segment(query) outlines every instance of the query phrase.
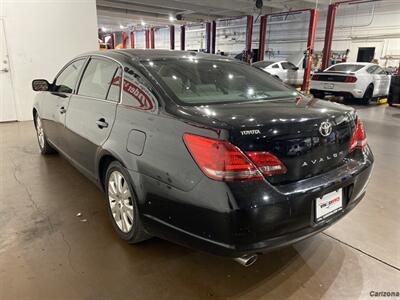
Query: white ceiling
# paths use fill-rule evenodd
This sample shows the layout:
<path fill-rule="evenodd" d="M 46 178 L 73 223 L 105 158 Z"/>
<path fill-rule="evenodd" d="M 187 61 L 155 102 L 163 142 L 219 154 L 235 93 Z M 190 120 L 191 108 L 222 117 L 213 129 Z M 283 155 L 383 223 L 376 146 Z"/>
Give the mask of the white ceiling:
<path fill-rule="evenodd" d="M 142 22 L 145 22 L 146 26 L 165 26 L 171 24 L 181 24 L 241 16 L 252 14 L 267 13 L 273 11 L 285 11 L 293 9 L 310 8 L 317 6 L 326 6 L 331 2 L 335 2 L 339 0 L 263 0 L 264 6 L 262 10 L 255 8 L 255 0 L 97 0 L 98 25 L 112 31 L 121 30 L 120 26 L 125 27 L 122 29 L 134 27 L 138 29 L 143 28 Z M 180 13 L 183 17 L 183 21 L 169 20 L 170 16 L 174 17 Z"/>

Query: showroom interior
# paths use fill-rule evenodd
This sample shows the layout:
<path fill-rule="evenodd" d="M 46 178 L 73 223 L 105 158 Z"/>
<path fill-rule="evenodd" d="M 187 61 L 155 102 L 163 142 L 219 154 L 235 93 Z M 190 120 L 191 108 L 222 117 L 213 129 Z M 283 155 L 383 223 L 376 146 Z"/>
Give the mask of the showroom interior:
<path fill-rule="evenodd" d="M 0 0 L 0 299 L 309 299 L 400 299 L 400 108 L 400 0 L 84 0 L 74 1 L 52 0 Z M 292 121 L 317 105 L 353 112 L 352 107 L 364 125 L 357 123 L 355 131 L 365 134 L 359 142 L 373 153 L 373 168 L 362 189 L 366 194 L 353 210 L 327 227 L 289 243 L 238 256 L 216 254 L 171 238 L 143 229 L 150 238 L 133 246 L 117 236 L 111 223 L 105 193 L 86 174 L 59 152 L 43 156 L 36 107 L 38 97 L 50 99 L 57 74 L 69 62 L 84 54 L 87 69 L 93 57 L 140 61 L 144 70 L 153 67 L 152 57 L 167 61 L 174 57 L 187 57 L 200 65 L 202 60 L 212 59 L 221 64 L 235 64 L 263 78 L 294 94 L 297 110 L 276 106 L 276 119 L 281 113 L 292 114 Z M 173 133 L 181 132 L 185 126 L 196 126 L 197 133 L 205 129 L 200 114 L 213 124 L 223 114 L 238 126 L 246 127 L 237 138 L 249 138 L 260 130 L 245 126 L 254 118 L 262 118 L 263 111 L 244 112 L 239 106 L 231 110 L 222 105 L 176 104 L 180 117 L 168 115 L 161 99 L 156 107 L 143 112 L 143 124 L 153 124 L 158 117 L 166 121 L 166 129 Z M 159 164 L 172 166 L 166 177 L 165 192 L 169 198 L 178 183 L 168 179 L 180 172 L 180 163 L 172 164 L 173 154 L 164 160 L 154 157 Z M 186 206 L 174 203 L 174 212 L 164 212 L 172 222 L 170 214 L 201 222 L 202 214 L 185 212 Z M 314 174 L 286 185 L 285 180 L 273 186 L 268 177 L 264 179 L 274 191 L 296 186 L 297 192 Z M 135 138 L 144 140 L 140 155 L 150 147 L 153 136 L 136 129 Z M 193 166 L 200 164 L 186 137 L 181 138 L 185 155 L 194 159 Z M 301 163 L 297 168 L 317 164 L 317 160 L 331 160 L 331 154 L 321 152 L 318 157 Z M 205 228 L 226 226 L 217 221 L 204 227 L 203 242 L 210 242 L 214 237 Z M 127 81 L 116 83 L 113 76 L 111 85 L 119 84 L 122 100 L 117 106 L 124 106 L 123 93 L 130 90 Z M 85 126 L 85 114 L 95 107 L 88 106 L 76 120 L 76 126 Z M 353 176 L 349 165 L 328 173 Z M 170 151 L 168 137 L 160 137 L 160 151 Z M 165 72 L 178 79 L 160 67 L 151 78 L 162 81 Z M 166 81 L 155 86 L 154 90 L 173 90 Z M 321 137 L 330 136 L 332 129 L 320 126 Z M 119 69 L 126 77 L 135 73 L 126 66 Z M 201 169 L 195 171 L 206 178 L 202 182 L 214 181 Z M 198 192 L 209 196 L 217 184 Z M 298 161 L 307 145 L 297 145 Z M 58 111 L 47 112 L 50 107 L 41 107 L 43 114 L 55 115 Z M 248 118 L 241 123 L 235 118 L 240 112 Z M 147 180 L 140 181 L 137 189 L 147 187 Z M 346 86 L 358 84 L 357 91 L 349 91 Z M 200 93 L 211 84 L 204 84 L 194 92 Z M 189 183 L 192 173 L 181 171 Z M 318 173 L 319 180 L 328 180 L 328 175 Z M 148 77 L 134 82 L 149 84 Z M 195 236 L 185 229 L 178 229 L 188 236 Z M 160 182 L 149 189 L 161 190 Z M 203 204 L 187 200 L 196 208 Z M 125 150 L 131 152 L 129 138 Z M 258 181 L 250 181 L 246 186 L 256 185 Z M 190 121 L 183 114 L 194 114 Z M 68 92 L 61 101 L 70 100 Z M 109 125 L 103 119 L 100 128 Z M 154 136 L 162 129 L 152 130 Z M 186 156 L 181 158 L 182 166 L 186 161 Z M 353 69 L 339 69 L 347 65 Z M 36 85 L 31 82 L 40 78 Z"/>

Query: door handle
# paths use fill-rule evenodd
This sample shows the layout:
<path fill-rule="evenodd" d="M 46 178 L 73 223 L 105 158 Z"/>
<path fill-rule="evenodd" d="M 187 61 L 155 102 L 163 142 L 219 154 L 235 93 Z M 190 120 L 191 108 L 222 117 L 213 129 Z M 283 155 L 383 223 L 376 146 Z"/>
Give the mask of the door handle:
<path fill-rule="evenodd" d="M 63 107 L 60 107 L 59 110 L 60 114 L 64 114 L 66 111 L 67 110 Z"/>
<path fill-rule="evenodd" d="M 4 68 L 0 70 L 1 72 L 5 72 L 6 73 L 10 71 L 6 68 Z"/>
<path fill-rule="evenodd" d="M 100 119 L 96 121 L 97 126 L 101 129 L 106 128 L 108 127 L 108 123 L 106 122 L 104 118 L 100 118 Z"/>

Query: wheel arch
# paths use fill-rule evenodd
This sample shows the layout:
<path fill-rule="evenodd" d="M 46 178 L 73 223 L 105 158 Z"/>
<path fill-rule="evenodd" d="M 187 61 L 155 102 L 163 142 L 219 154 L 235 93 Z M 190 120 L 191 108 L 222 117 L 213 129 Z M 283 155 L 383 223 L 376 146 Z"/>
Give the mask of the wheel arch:
<path fill-rule="evenodd" d="M 114 161 L 118 161 L 125 169 L 127 167 L 124 163 L 117 155 L 106 150 L 102 150 L 99 154 L 98 156 L 97 163 L 97 168 L 96 172 L 97 176 L 97 179 L 101 188 L 104 190 L 105 186 L 104 185 L 105 177 L 108 166 Z"/>

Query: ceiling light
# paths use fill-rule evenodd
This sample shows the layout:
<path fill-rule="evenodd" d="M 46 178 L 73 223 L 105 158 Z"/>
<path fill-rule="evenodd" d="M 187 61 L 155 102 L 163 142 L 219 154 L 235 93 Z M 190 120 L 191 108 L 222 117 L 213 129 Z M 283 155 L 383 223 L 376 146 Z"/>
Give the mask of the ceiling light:
<path fill-rule="evenodd" d="M 141 24 L 143 26 L 147 25 L 146 24 L 142 19 Z"/>
<path fill-rule="evenodd" d="M 107 30 L 105 27 L 101 27 L 101 31 L 104 32 L 108 31 Z"/>
<path fill-rule="evenodd" d="M 171 22 L 175 21 L 175 19 L 171 14 L 169 17 L 169 21 Z"/>
<path fill-rule="evenodd" d="M 120 29 L 124 29 L 124 26 L 122 25 L 119 26 Z"/>

